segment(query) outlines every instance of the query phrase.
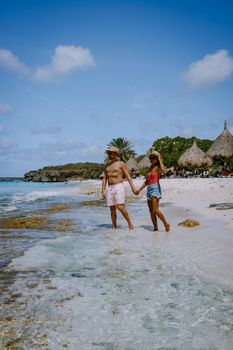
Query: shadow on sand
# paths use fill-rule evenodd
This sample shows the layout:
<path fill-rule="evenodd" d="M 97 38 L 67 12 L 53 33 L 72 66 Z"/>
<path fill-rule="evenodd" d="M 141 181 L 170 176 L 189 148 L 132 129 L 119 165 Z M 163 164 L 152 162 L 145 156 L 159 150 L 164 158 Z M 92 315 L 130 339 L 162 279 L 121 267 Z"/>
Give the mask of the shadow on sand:
<path fill-rule="evenodd" d="M 141 225 L 138 227 L 145 229 L 145 230 L 153 232 L 153 227 L 148 225 Z"/>

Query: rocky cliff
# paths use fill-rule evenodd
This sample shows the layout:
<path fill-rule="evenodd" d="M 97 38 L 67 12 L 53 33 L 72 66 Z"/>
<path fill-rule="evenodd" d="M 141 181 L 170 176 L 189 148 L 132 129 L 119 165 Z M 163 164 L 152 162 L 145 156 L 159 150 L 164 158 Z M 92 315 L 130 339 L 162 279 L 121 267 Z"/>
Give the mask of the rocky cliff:
<path fill-rule="evenodd" d="M 74 164 L 68 164 L 61 166 L 55 166 L 45 167 L 41 169 L 35 170 L 30 171 L 24 174 L 24 181 L 43 182 L 62 182 L 71 180 L 92 179 L 98 179 L 103 171 L 103 165 L 98 163 L 76 163 Z"/>

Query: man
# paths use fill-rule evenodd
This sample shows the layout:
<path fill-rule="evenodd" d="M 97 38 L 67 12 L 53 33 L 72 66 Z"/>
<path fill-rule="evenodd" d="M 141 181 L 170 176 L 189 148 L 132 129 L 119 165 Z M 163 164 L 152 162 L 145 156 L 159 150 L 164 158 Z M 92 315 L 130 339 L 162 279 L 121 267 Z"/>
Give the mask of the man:
<path fill-rule="evenodd" d="M 106 151 L 108 156 L 108 160 L 104 170 L 104 174 L 102 182 L 102 194 L 103 198 L 106 198 L 107 206 L 110 207 L 111 217 L 113 230 L 117 228 L 117 215 L 116 210 L 118 209 L 126 220 L 128 224 L 129 229 L 132 230 L 133 226 L 128 213 L 125 207 L 125 191 L 123 181 L 124 176 L 129 183 L 131 187 L 133 193 L 136 194 L 136 189 L 129 174 L 126 164 L 122 161 L 118 160 L 119 155 L 120 157 L 120 152 L 118 148 L 111 146 Z"/>

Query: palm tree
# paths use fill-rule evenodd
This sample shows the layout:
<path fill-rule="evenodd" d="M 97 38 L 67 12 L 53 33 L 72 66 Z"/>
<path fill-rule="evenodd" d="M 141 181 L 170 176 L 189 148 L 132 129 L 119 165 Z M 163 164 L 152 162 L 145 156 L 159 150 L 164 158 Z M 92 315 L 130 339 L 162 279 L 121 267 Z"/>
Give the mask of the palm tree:
<path fill-rule="evenodd" d="M 126 162 L 128 160 L 132 157 L 136 157 L 136 153 L 134 149 L 133 150 L 133 145 L 130 141 L 125 138 L 115 138 L 117 139 L 112 139 L 108 146 L 109 147 L 113 146 L 118 148 L 120 150 L 121 154 L 121 159 Z"/>

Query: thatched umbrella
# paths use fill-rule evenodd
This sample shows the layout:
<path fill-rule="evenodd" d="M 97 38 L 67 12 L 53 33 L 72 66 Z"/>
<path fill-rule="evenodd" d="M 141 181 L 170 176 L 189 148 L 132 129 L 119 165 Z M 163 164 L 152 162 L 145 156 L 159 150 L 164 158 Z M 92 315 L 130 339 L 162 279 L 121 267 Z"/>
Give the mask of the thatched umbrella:
<path fill-rule="evenodd" d="M 134 158 L 130 158 L 126 163 L 126 165 L 129 171 L 132 172 L 130 171 L 135 171 L 139 169 L 138 167 L 138 163 L 137 162 Z"/>
<path fill-rule="evenodd" d="M 221 156 L 225 158 L 230 158 L 233 154 L 233 136 L 228 130 L 226 121 L 225 120 L 224 126 L 224 130 L 216 139 L 212 145 L 206 153 L 208 156 L 212 157 L 217 156 Z"/>
<path fill-rule="evenodd" d="M 141 169 L 148 167 L 152 166 L 151 165 L 150 161 L 147 155 L 138 163 L 138 168 Z"/>
<path fill-rule="evenodd" d="M 189 148 L 182 154 L 178 160 L 178 164 L 181 166 L 186 167 L 189 165 L 193 166 L 194 167 L 200 167 L 206 165 L 211 166 L 212 164 L 212 159 L 206 155 L 204 151 L 202 151 L 197 145 L 195 140 L 191 148 Z"/>

